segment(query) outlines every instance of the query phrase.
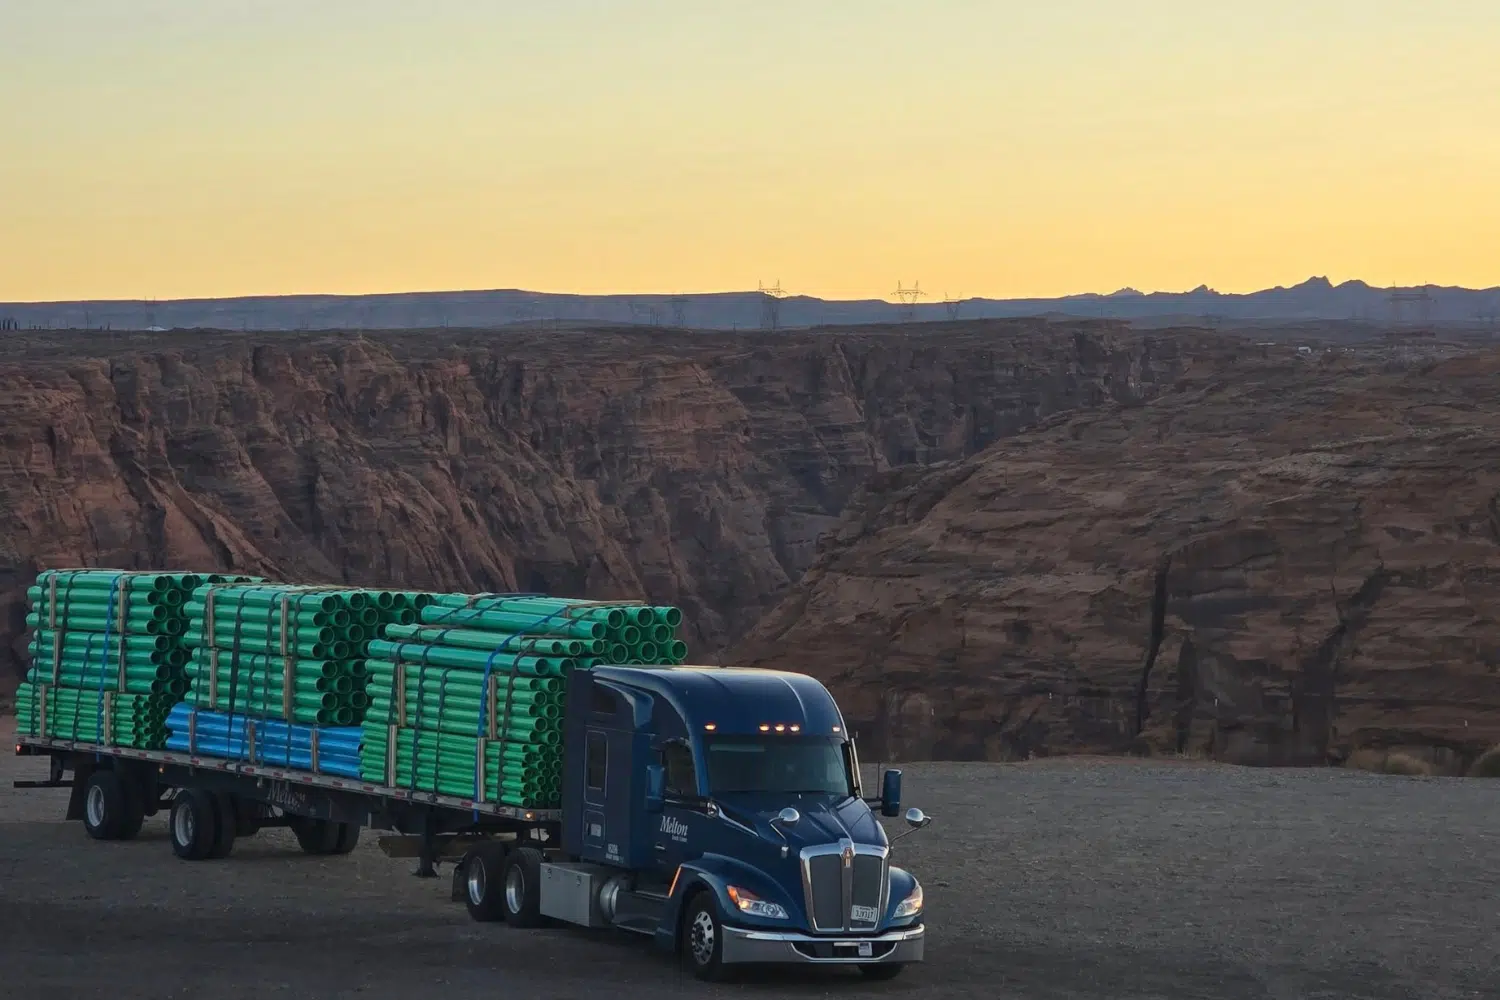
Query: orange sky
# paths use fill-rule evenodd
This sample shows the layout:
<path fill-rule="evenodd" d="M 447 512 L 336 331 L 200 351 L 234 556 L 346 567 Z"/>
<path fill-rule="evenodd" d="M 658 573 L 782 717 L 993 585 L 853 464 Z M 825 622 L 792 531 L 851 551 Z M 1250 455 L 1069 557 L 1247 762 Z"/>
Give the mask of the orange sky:
<path fill-rule="evenodd" d="M 0 6 L 6 54 L 0 85 L 0 301 L 508 287 L 577 292 L 686 292 L 754 288 L 759 280 L 826 297 L 878 297 L 916 279 L 936 296 L 1051 295 L 1120 288 L 1250 290 L 1319 274 L 1387 283 L 1500 284 L 1500 10 L 1495 0 L 1279 0 L 1215 5 L 1183 0 L 1049 0 L 1048 4 L 970 0 L 714 3 L 551 0 L 546 4 L 376 0 L 71 0 L 68 4 L 22 0 Z"/>

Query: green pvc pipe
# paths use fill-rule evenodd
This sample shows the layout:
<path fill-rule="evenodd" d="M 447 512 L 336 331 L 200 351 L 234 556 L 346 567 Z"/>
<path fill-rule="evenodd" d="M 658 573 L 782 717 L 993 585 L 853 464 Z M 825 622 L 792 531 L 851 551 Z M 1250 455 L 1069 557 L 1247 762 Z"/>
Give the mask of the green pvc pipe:
<path fill-rule="evenodd" d="M 667 625 L 658 623 L 643 631 L 644 639 L 659 646 L 669 642 L 674 638 L 674 630 Z"/>
<path fill-rule="evenodd" d="M 681 610 L 674 606 L 658 606 L 652 608 L 656 622 L 664 624 L 674 630 L 681 625 L 683 618 Z"/>
<path fill-rule="evenodd" d="M 107 642 L 103 633 L 58 631 L 42 629 L 32 633 L 31 646 L 52 650 L 58 635 L 62 636 L 64 650 L 81 649 L 97 650 L 101 648 L 118 649 L 122 642 L 127 650 L 147 649 L 164 652 L 174 648 L 173 638 L 162 635 L 121 635 L 116 632 L 109 635 Z"/>
<path fill-rule="evenodd" d="M 419 626 L 392 624 L 386 626 L 385 635 L 387 639 L 405 640 L 433 645 L 462 647 L 491 651 L 500 650 L 504 653 L 551 657 L 573 657 L 588 651 L 603 640 L 584 640 L 547 636 L 534 636 L 521 633 L 500 633 L 433 626 Z"/>
<path fill-rule="evenodd" d="M 508 654 L 495 655 L 477 650 L 450 648 L 416 643 L 375 640 L 369 644 L 368 657 L 406 663 L 408 676 L 419 673 L 425 664 L 433 674 L 432 667 L 445 667 L 483 671 L 488 665 L 493 673 L 505 674 L 511 671 L 538 676 L 557 675 L 572 669 L 575 664 L 571 659 L 563 658 L 516 656 Z"/>
<path fill-rule="evenodd" d="M 381 609 L 377 606 L 368 606 L 359 611 L 357 617 L 357 622 L 368 629 L 372 629 L 381 622 L 382 618 Z"/>
<path fill-rule="evenodd" d="M 680 640 L 673 640 L 670 644 L 670 648 L 666 654 L 676 663 L 681 663 L 686 659 L 688 650 L 686 643 Z"/>
<path fill-rule="evenodd" d="M 216 618 L 213 633 L 214 637 L 229 636 L 253 637 L 257 639 L 267 637 L 278 643 L 282 632 L 279 622 L 265 622 Z M 291 622 L 285 632 L 292 641 L 330 643 L 340 638 L 339 631 L 331 626 L 316 626 Z M 187 632 L 202 637 L 208 635 L 202 620 L 194 618 Z"/>
<path fill-rule="evenodd" d="M 612 664 L 622 664 L 630 657 L 630 650 L 625 644 L 616 642 L 610 645 L 607 652 L 607 659 Z"/>
<path fill-rule="evenodd" d="M 476 598 L 467 595 L 437 595 L 435 603 L 449 608 L 472 609 L 522 615 L 534 619 L 552 616 L 552 620 L 566 620 L 601 623 L 610 628 L 617 628 L 624 624 L 625 614 L 618 606 L 545 597 L 510 597 Z"/>
<path fill-rule="evenodd" d="M 650 642 L 641 642 L 633 649 L 633 656 L 645 663 L 649 663 L 654 662 L 658 654 L 658 650 L 655 644 Z"/>
<path fill-rule="evenodd" d="M 261 644 L 237 643 L 222 636 L 217 644 L 210 646 L 194 639 L 191 633 L 184 641 L 196 647 L 201 655 L 206 655 L 209 649 L 218 650 L 221 662 L 238 654 L 241 659 L 258 656 L 280 660 L 280 643 Z M 288 644 L 288 651 L 303 659 L 324 660 L 346 660 L 351 652 L 348 644 L 341 639 L 330 642 L 296 642 Z"/>
<path fill-rule="evenodd" d="M 349 706 L 358 712 L 362 713 L 367 710 L 370 704 L 370 698 L 365 692 L 357 691 L 352 691 L 349 696 Z"/>
<path fill-rule="evenodd" d="M 575 621 L 564 618 L 544 619 L 534 615 L 504 611 L 484 611 L 436 606 L 430 606 L 419 611 L 418 620 L 424 624 L 487 629 L 503 632 L 520 632 L 526 634 L 545 635 L 584 639 L 604 638 L 606 632 L 605 623 L 596 621 Z"/>
<path fill-rule="evenodd" d="M 284 597 L 289 610 L 316 612 L 331 612 L 354 605 L 343 596 L 344 592 L 291 590 L 273 585 L 228 585 L 214 587 L 213 592 L 216 614 L 222 609 L 228 610 L 237 606 L 280 609 Z M 193 603 L 206 607 L 206 595 L 195 594 Z"/>
<path fill-rule="evenodd" d="M 99 569 L 83 569 L 79 570 L 45 570 L 37 575 L 37 587 L 43 587 L 53 579 L 57 578 L 59 591 L 70 585 L 76 588 L 91 586 L 107 589 L 120 585 L 116 582 L 128 576 L 132 590 L 147 582 L 152 590 L 163 591 L 180 588 L 184 575 L 162 574 L 151 575 L 147 572 Z"/>

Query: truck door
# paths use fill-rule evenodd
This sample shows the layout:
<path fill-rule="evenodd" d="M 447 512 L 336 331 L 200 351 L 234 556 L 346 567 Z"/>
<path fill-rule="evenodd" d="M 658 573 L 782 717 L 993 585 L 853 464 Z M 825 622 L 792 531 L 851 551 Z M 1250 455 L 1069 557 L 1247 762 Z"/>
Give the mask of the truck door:
<path fill-rule="evenodd" d="M 700 795 L 691 747 L 684 741 L 675 739 L 666 742 L 661 751 L 661 762 L 665 771 L 664 803 L 659 822 L 653 832 L 653 848 L 659 872 L 666 878 L 681 864 L 698 856 L 702 852 L 692 846 L 701 839 L 702 831 L 694 831 L 694 826 L 705 822 L 707 818 L 701 810 L 693 807 Z"/>
<path fill-rule="evenodd" d="M 586 860 L 621 865 L 627 864 L 631 853 L 631 811 L 630 734 L 617 729 L 589 726 L 585 736 L 585 757 L 582 819 L 583 829 L 581 857 Z"/>

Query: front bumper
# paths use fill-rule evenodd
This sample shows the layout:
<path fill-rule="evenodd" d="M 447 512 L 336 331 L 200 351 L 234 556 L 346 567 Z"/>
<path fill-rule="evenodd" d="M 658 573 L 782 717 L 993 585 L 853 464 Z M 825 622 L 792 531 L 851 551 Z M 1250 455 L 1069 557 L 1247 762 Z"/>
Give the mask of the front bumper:
<path fill-rule="evenodd" d="M 789 932 L 723 927 L 724 938 L 721 951 L 721 961 L 725 964 L 775 963 L 812 964 L 896 964 L 923 961 L 925 929 L 921 924 L 868 937 L 825 937 Z"/>

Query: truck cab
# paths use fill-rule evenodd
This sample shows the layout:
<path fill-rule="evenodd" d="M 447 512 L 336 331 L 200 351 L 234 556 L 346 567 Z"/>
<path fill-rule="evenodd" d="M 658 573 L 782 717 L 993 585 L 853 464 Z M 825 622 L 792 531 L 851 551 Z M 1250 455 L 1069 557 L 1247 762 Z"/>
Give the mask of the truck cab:
<path fill-rule="evenodd" d="M 862 794 L 857 753 L 836 703 L 823 685 L 807 675 L 769 670 L 680 666 L 597 666 L 572 672 L 566 697 L 561 847 L 537 866 L 539 915 L 586 926 L 615 927 L 648 935 L 704 979 L 718 978 L 727 967 L 751 963 L 849 964 L 873 978 L 889 978 L 923 957 L 922 890 L 913 875 L 891 864 L 891 844 L 871 805 L 889 817 L 899 815 L 900 771 L 886 771 L 877 800 Z M 913 808 L 906 816 L 913 828 L 927 824 L 927 818 Z"/>

